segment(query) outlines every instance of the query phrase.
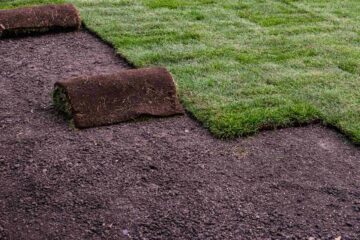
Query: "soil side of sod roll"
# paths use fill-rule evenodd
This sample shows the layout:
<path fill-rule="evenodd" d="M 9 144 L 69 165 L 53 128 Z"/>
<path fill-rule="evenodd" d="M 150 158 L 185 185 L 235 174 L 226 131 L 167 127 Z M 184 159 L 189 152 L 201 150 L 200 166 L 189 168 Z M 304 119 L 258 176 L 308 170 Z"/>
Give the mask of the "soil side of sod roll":
<path fill-rule="evenodd" d="M 81 19 L 78 11 L 73 4 L 49 4 L 51 5 L 38 6 L 6 10 L 0 10 L 0 37 L 7 37 L 20 36 L 32 33 L 40 33 L 55 30 L 65 30 L 63 31 L 78 30 L 81 26 Z"/>
<path fill-rule="evenodd" d="M 111 74 L 79 77 L 56 82 L 53 94 L 54 105 L 59 111 L 63 112 L 68 119 L 73 119 L 74 123 L 77 128 L 86 128 L 122 122 L 134 119 L 143 116 L 157 116 L 162 117 L 185 113 L 177 97 L 176 88 L 174 81 L 170 73 L 164 68 L 144 68 L 121 71 Z"/>

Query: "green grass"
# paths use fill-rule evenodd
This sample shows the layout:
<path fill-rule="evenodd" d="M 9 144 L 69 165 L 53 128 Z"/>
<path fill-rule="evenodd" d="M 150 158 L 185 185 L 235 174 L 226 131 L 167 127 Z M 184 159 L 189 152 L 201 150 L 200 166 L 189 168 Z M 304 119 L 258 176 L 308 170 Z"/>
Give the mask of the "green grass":
<path fill-rule="evenodd" d="M 56 86 L 52 93 L 53 104 L 56 110 L 57 110 L 66 118 L 64 119 L 70 120 L 73 118 L 72 114 L 72 110 L 71 105 L 66 93 L 65 89 L 62 88 L 62 87 Z"/>
<path fill-rule="evenodd" d="M 177 82 L 181 99 L 186 108 L 213 133 L 220 137 L 234 137 L 252 134 L 264 128 L 273 128 L 318 120 L 338 128 L 351 138 L 355 143 L 360 143 L 360 7 L 359 0 L 328 1 L 324 0 L 195 0 L 71 0 L 77 5 L 87 26 L 98 33 L 103 39 L 112 43 L 114 47 L 138 67 L 158 65 L 166 66 L 173 74 Z M 0 3 L 0 7 L 17 5 L 23 2 L 36 2 L 19 0 Z"/>
<path fill-rule="evenodd" d="M 0 0 L 0 9 L 8 9 L 25 6 L 38 5 L 42 4 L 57 3 L 63 3 L 66 1 L 62 0 Z"/>

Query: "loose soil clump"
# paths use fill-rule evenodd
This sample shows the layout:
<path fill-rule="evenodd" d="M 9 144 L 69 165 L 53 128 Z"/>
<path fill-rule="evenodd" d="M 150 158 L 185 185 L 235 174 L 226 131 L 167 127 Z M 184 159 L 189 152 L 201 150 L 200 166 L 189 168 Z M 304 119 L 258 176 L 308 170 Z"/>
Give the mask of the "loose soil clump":
<path fill-rule="evenodd" d="M 214 138 L 202 127 L 187 116 L 128 123 L 82 130 L 70 129 L 52 105 L 51 93 L 55 82 L 84 75 L 97 75 L 131 68 L 124 60 L 115 55 L 113 50 L 84 31 L 16 39 L 0 40 L 0 239 L 133 239 L 137 240 L 202 239 L 210 240 L 265 239 L 334 239 L 340 235 L 342 240 L 360 238 L 360 150 L 348 142 L 342 135 L 318 125 L 263 132 L 253 137 L 228 141 L 222 141 Z"/>

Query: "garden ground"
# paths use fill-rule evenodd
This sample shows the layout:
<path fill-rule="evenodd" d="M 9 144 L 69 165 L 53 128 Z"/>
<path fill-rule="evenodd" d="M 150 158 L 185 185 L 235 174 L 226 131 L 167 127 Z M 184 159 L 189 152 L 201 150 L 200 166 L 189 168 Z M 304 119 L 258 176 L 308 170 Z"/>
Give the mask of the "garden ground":
<path fill-rule="evenodd" d="M 118 70 L 128 66 L 123 60 L 114 54 L 113 50 L 87 33 L 75 32 L 17 39 L 0 40 L 0 229 L 0 239 L 134 239 L 138 240 L 181 239 L 311 239 L 334 239 L 339 236 L 343 239 L 360 239 L 360 163 L 360 150 L 339 134 L 318 125 L 264 132 L 255 137 L 226 141 L 217 140 L 196 122 L 187 116 L 128 123 L 79 131 L 70 128 L 52 107 L 50 93 L 56 80 L 73 76 Z"/>
<path fill-rule="evenodd" d="M 360 144 L 360 60 L 360 5 L 358 0 L 328 1 L 320 0 L 243 0 L 225 0 L 221 1 L 209 0 L 68 0 L 79 8 L 86 25 L 101 36 L 105 40 L 113 44 L 117 50 L 138 66 L 164 65 L 173 73 L 177 82 L 182 101 L 188 111 L 215 135 L 221 137 L 232 137 L 252 134 L 263 128 L 275 128 L 281 126 L 290 126 L 296 123 L 305 123 L 320 119 L 324 123 L 338 128 L 355 142 Z M 63 0 L 5 0 L 0 3 L 0 7 L 12 7 L 27 4 L 51 2 L 63 2 Z"/>

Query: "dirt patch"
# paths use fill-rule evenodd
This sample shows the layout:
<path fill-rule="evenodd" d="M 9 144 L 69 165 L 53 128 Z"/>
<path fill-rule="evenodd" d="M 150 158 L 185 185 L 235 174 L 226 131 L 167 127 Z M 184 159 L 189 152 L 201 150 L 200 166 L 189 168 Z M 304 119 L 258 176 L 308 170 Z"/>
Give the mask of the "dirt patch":
<path fill-rule="evenodd" d="M 326 239 L 333 239 L 339 235 L 344 239 L 360 239 L 360 150 L 349 143 L 339 134 L 318 125 L 264 132 L 254 137 L 229 141 L 222 141 L 215 139 L 195 122 L 186 116 L 122 124 L 78 131 L 70 129 L 52 107 L 50 93 L 55 82 L 64 78 L 103 73 L 129 67 L 110 48 L 85 32 L 76 32 L 0 41 L 0 98 L 0 185 L 0 239 L 222 239 Z"/>
<path fill-rule="evenodd" d="M 67 116 L 72 115 L 76 127 L 81 128 L 86 128 L 112 124 L 132 120 L 141 117 L 152 116 L 163 117 L 184 114 L 184 110 L 179 102 L 174 81 L 170 73 L 164 68 L 143 68 L 139 69 L 124 70 L 109 74 L 93 76 L 83 76 L 64 80 L 56 82 L 53 96 L 54 102 L 54 106 Z"/>
<path fill-rule="evenodd" d="M 22 35 L 33 33 L 45 32 L 51 30 L 75 30 L 80 28 L 81 22 L 79 13 L 75 7 L 71 4 L 65 4 L 55 5 L 51 4 L 49 5 L 21 8 L 9 10 L 0 10 L 0 37 L 6 37 Z"/>

